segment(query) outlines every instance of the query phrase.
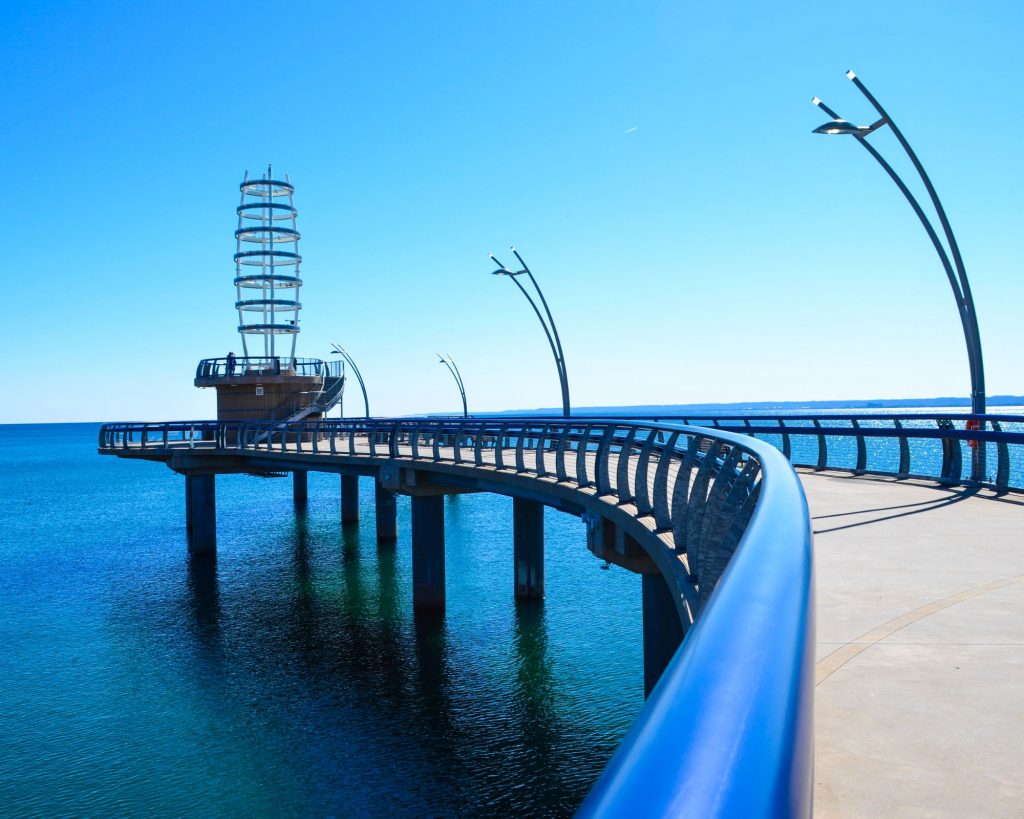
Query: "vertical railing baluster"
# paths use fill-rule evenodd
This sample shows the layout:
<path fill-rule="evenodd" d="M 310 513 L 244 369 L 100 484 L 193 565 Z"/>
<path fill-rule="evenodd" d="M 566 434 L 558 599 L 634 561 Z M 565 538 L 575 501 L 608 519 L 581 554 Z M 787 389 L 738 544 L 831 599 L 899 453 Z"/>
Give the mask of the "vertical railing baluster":
<path fill-rule="evenodd" d="M 389 441 L 388 439 L 389 457 L 394 458 L 398 458 L 400 454 L 399 447 L 399 423 L 395 422 L 390 427 L 388 431 Z"/>
<path fill-rule="evenodd" d="M 525 448 L 527 439 L 526 435 L 527 425 L 521 423 L 518 427 L 518 431 L 516 439 L 515 460 L 517 474 L 526 472 L 525 459 Z"/>
<path fill-rule="evenodd" d="M 631 427 L 627 433 L 620 450 L 616 467 L 616 480 L 615 493 L 619 500 L 619 504 L 633 502 L 634 495 L 630 484 L 628 470 L 636 433 L 636 427 Z"/>
<path fill-rule="evenodd" d="M 905 479 L 910 475 L 911 459 L 909 442 L 909 438 L 899 433 L 903 428 L 900 418 L 895 418 L 893 422 L 898 434 L 899 454 L 899 462 L 897 472 L 897 477 L 901 479 Z"/>
<path fill-rule="evenodd" d="M 576 481 L 579 487 L 586 487 L 591 485 L 587 468 L 587 452 L 589 445 L 590 436 L 593 429 L 593 425 L 587 425 L 583 430 L 579 444 L 577 448 L 576 469 Z"/>
<path fill-rule="evenodd" d="M 791 440 L 789 432 L 786 429 L 784 419 L 780 418 L 777 421 L 778 425 L 782 428 L 783 432 L 781 433 L 782 439 L 782 450 L 783 454 L 786 458 L 791 460 Z"/>
<path fill-rule="evenodd" d="M 464 424 L 459 421 L 456 432 L 453 444 L 453 460 L 456 464 L 462 462 L 461 446 L 464 433 Z"/>
<path fill-rule="evenodd" d="M 480 423 L 476 431 L 476 436 L 473 449 L 474 455 L 474 464 L 479 466 L 483 464 L 483 456 L 482 451 L 487 425 L 484 423 Z"/>
<path fill-rule="evenodd" d="M 709 597 L 725 565 L 715 552 L 714 545 L 716 541 L 714 537 L 727 499 L 730 495 L 741 474 L 738 468 L 742 453 L 738 447 L 732 446 L 726 456 L 722 465 L 717 471 L 702 512 L 697 538 L 698 547 L 696 551 L 697 567 L 702 604 Z"/>
<path fill-rule="evenodd" d="M 665 530 L 671 528 L 671 513 L 668 496 L 668 481 L 670 465 L 676 457 L 675 448 L 681 432 L 677 430 L 672 432 L 660 453 L 654 481 L 653 509 L 655 518 L 655 525 L 658 530 Z"/>
<path fill-rule="evenodd" d="M 411 453 L 413 459 L 419 459 L 419 442 L 420 428 L 418 422 L 412 426 L 410 434 Z"/>
<path fill-rule="evenodd" d="M 698 584 L 704 580 L 699 574 L 700 554 L 700 535 L 711 483 L 718 471 L 718 451 L 722 445 L 716 439 L 708 439 L 710 447 L 704 454 L 688 498 L 686 514 L 685 539 L 690 560 L 690 571 Z"/>
<path fill-rule="evenodd" d="M 854 472 L 859 475 L 864 473 L 866 469 L 866 443 L 863 434 L 858 434 L 856 437 L 856 464 Z M 854 429 L 860 429 L 860 425 L 857 419 L 851 419 L 851 424 Z"/>
<path fill-rule="evenodd" d="M 607 425 L 604 429 L 598 444 L 598 448 L 595 460 L 595 479 L 597 486 L 597 491 L 600 496 L 608 495 L 613 493 L 609 471 L 610 452 L 616 429 L 615 425 Z"/>
<path fill-rule="evenodd" d="M 672 520 L 673 542 L 677 551 L 687 553 L 686 529 L 692 473 L 698 462 L 700 446 L 702 439 L 697 436 L 691 436 L 677 472 L 673 489 L 671 506 L 672 512 Z"/>
<path fill-rule="evenodd" d="M 505 442 L 505 437 L 507 429 L 507 423 L 502 423 L 500 427 L 497 435 L 495 451 L 495 466 L 497 470 L 505 469 L 504 465 L 503 450 Z"/>
<path fill-rule="evenodd" d="M 568 481 L 568 475 L 565 464 L 565 450 L 571 443 L 571 426 L 567 423 L 563 423 L 556 450 L 556 480 L 560 483 Z"/>
<path fill-rule="evenodd" d="M 828 462 L 827 442 L 824 434 L 820 432 L 817 434 L 818 448 L 818 456 L 816 468 L 819 470 L 823 470 L 827 468 Z M 819 430 L 823 429 L 819 420 L 813 419 L 812 424 Z"/>
<path fill-rule="evenodd" d="M 535 450 L 535 472 L 540 477 L 544 477 L 548 475 L 546 464 L 546 457 L 545 446 L 551 426 L 550 424 L 545 424 L 542 428 L 541 433 L 537 440 Z"/>
<path fill-rule="evenodd" d="M 999 492 L 1006 492 L 1009 488 L 1010 462 L 1008 444 L 1004 441 L 996 441 L 997 459 L 996 487 Z M 991 421 L 993 431 L 1001 434 L 1002 430 L 999 421 Z"/>
<path fill-rule="evenodd" d="M 653 509 L 649 499 L 650 492 L 649 487 L 648 473 L 651 454 L 653 447 L 656 442 L 656 436 L 653 431 L 648 430 L 646 438 L 641 448 L 634 480 L 634 496 L 638 514 L 644 516 L 651 514 Z"/>
<path fill-rule="evenodd" d="M 950 484 L 960 484 L 962 474 L 962 459 L 959 439 L 945 437 L 941 439 L 943 456 L 943 461 L 941 469 L 941 481 Z M 937 419 L 937 427 L 941 430 L 954 430 L 955 426 L 952 421 L 944 419 Z"/>

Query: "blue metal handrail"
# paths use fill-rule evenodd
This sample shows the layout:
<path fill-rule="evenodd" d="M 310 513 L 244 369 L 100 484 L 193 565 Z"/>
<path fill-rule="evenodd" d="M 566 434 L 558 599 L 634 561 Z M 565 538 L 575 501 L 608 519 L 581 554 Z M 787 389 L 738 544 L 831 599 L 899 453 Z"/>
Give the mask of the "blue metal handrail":
<path fill-rule="evenodd" d="M 1015 414 L 920 413 L 806 414 L 693 414 L 645 416 L 649 419 L 713 427 L 767 438 L 782 450 L 795 466 L 931 480 L 950 485 L 969 485 L 989 488 L 999 492 L 1024 492 L 1024 416 Z M 992 471 L 981 480 L 970 480 L 965 475 L 965 466 L 971 463 L 971 450 L 980 446 L 989 449 L 984 462 Z M 816 439 L 817 457 L 805 461 L 792 447 L 792 437 Z M 891 439 L 898 447 L 888 453 L 868 452 L 867 439 Z M 926 443 L 935 440 L 941 448 L 930 452 Z M 836 442 L 853 439 L 854 449 Z"/>
<path fill-rule="evenodd" d="M 757 507 L 742 540 L 709 601 L 633 725 L 579 811 L 580 817 L 621 817 L 644 816 L 726 817 L 810 816 L 812 807 L 814 595 L 812 542 L 806 501 L 798 480 L 780 453 L 757 445 L 763 475 Z"/>
<path fill-rule="evenodd" d="M 283 425 L 264 422 L 194 422 L 170 424 L 109 424 L 100 431 L 101 451 L 182 448 L 250 458 L 262 468 L 300 458 L 305 470 L 336 458 L 373 460 L 382 468 L 397 461 L 428 469 L 432 463 L 492 476 L 496 469 L 525 482 L 534 496 L 576 487 L 582 502 L 603 502 L 606 514 L 653 518 L 654 528 L 638 522 L 633 531 L 672 589 L 683 624 L 695 623 L 581 811 L 586 816 L 667 815 L 809 815 L 811 810 L 814 628 L 811 526 L 800 483 L 786 459 L 771 444 L 728 431 L 615 419 L 559 419 L 549 418 L 320 420 Z M 668 477 L 674 462 L 677 477 L 669 491 Z M 672 546 L 660 536 L 670 531 Z"/>

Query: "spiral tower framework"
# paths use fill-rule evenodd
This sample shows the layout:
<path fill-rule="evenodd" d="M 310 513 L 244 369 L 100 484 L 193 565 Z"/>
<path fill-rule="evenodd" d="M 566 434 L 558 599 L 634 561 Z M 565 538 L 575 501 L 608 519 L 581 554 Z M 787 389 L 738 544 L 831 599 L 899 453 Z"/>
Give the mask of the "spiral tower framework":
<path fill-rule="evenodd" d="M 241 336 L 245 357 L 249 356 L 249 336 L 263 336 L 263 357 L 279 356 L 275 338 L 280 335 L 292 337 L 288 357 L 294 362 L 299 323 L 301 278 L 300 271 L 301 257 L 298 251 L 299 233 L 296 226 L 297 212 L 294 206 L 294 189 L 286 174 L 283 181 L 273 179 L 272 167 L 268 165 L 266 173 L 259 179 L 250 179 L 247 171 L 240 186 L 241 202 L 237 209 L 238 219 L 235 260 L 236 307 L 239 318 L 238 330 Z"/>

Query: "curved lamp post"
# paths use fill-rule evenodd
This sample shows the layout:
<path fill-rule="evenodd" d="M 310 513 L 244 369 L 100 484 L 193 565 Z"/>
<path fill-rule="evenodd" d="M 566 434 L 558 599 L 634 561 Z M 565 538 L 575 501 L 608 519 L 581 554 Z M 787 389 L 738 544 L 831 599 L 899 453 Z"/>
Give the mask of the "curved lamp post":
<path fill-rule="evenodd" d="M 832 135 L 852 135 L 882 167 L 907 199 L 928 235 L 942 264 L 954 295 L 966 342 L 971 380 L 971 410 L 973 414 L 985 415 L 986 406 L 983 361 L 977 317 L 970 286 L 959 248 L 943 207 L 924 168 L 902 133 L 885 110 L 851 70 L 846 74 L 881 116 L 879 120 L 868 126 L 852 125 L 816 97 L 811 101 L 834 119 L 815 129 L 813 133 Z M 930 221 L 917 200 L 891 166 L 866 139 L 870 134 L 887 124 L 915 167 L 927 191 L 940 223 L 948 248 L 943 245 Z M 985 472 L 985 448 L 983 444 L 973 448 L 972 465 L 972 480 L 982 480 Z"/>
<path fill-rule="evenodd" d="M 365 417 L 370 419 L 370 414 L 367 393 L 363 379 L 357 365 L 349 354 L 341 346 L 336 343 L 332 343 L 333 353 L 341 355 L 344 361 L 353 369 L 361 389 L 364 401 Z"/>
<path fill-rule="evenodd" d="M 509 277 L 527 299 L 541 323 L 554 356 L 560 382 L 563 414 L 564 417 L 569 417 L 571 413 L 567 373 L 560 339 L 550 310 L 541 290 L 532 273 L 516 249 L 510 248 L 523 269 L 512 271 L 505 267 L 493 254 L 489 254 L 490 258 L 500 267 L 492 273 Z M 517 278 L 523 274 L 527 275 L 540 299 L 544 309 L 543 315 L 530 294 Z"/>
<path fill-rule="evenodd" d="M 460 392 L 463 408 L 463 417 L 468 419 L 468 412 L 466 396 L 463 382 L 459 371 L 452 357 L 448 354 L 447 359 L 443 354 L 438 353 L 440 363 L 446 366 L 451 374 L 457 385 Z"/>

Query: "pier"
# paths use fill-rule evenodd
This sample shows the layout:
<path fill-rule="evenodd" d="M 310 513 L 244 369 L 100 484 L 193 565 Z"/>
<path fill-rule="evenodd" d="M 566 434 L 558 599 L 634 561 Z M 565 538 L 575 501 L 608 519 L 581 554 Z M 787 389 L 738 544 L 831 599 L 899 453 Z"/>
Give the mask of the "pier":
<path fill-rule="evenodd" d="M 1024 562 L 1015 546 L 1024 522 L 1024 499 L 1016 490 L 1023 435 L 1016 416 L 943 416 L 830 418 L 596 419 L 375 419 L 363 421 L 109 424 L 100 433 L 100 453 L 159 461 L 187 477 L 186 506 L 194 551 L 216 550 L 215 474 L 293 474 L 296 506 L 303 505 L 308 471 L 339 473 L 341 521 L 357 525 L 356 482 L 373 479 L 379 543 L 394 542 L 395 493 L 412 497 L 413 606 L 435 610 L 445 608 L 443 497 L 464 492 L 494 492 L 513 496 L 514 551 L 508 588 L 518 599 L 544 595 L 543 508 L 547 506 L 581 518 L 592 555 L 642 575 L 644 671 L 647 705 L 582 808 L 581 815 L 622 815 L 637 804 L 655 815 L 682 805 L 691 812 L 806 815 L 811 811 L 812 754 L 815 810 L 822 815 L 902 815 L 923 807 L 995 815 L 1010 809 L 1021 785 L 1013 752 L 1016 691 L 1024 677 L 1018 624 L 1008 613 L 1020 604 Z M 991 448 L 992 478 L 978 483 L 964 476 L 968 448 Z M 811 538 L 815 539 L 817 589 L 812 581 Z"/>

